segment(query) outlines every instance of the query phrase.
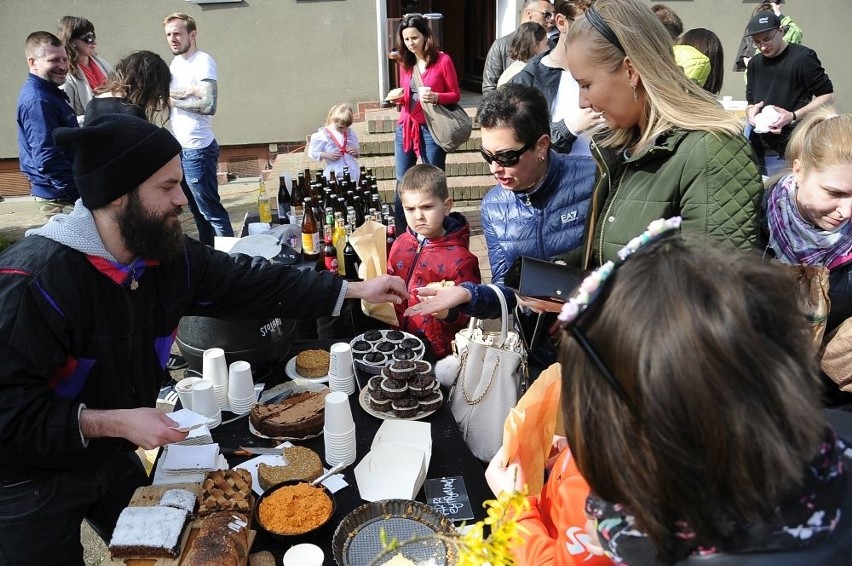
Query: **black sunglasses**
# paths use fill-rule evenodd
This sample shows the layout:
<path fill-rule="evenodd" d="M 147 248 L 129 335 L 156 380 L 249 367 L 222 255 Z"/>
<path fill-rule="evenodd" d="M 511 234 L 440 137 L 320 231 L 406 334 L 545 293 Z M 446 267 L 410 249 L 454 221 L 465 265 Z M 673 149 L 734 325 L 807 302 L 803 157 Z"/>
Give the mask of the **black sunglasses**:
<path fill-rule="evenodd" d="M 536 142 L 532 142 L 525 145 L 521 148 L 517 150 L 507 150 L 492 154 L 484 149 L 480 149 L 480 152 L 484 160 L 489 164 L 495 162 L 499 165 L 505 167 L 510 167 L 516 165 L 523 154 L 534 146 Z"/>
<path fill-rule="evenodd" d="M 94 32 L 90 32 L 82 36 L 74 38 L 74 39 L 78 39 L 85 42 L 85 43 L 90 45 L 95 43 L 96 39 L 96 35 Z"/>

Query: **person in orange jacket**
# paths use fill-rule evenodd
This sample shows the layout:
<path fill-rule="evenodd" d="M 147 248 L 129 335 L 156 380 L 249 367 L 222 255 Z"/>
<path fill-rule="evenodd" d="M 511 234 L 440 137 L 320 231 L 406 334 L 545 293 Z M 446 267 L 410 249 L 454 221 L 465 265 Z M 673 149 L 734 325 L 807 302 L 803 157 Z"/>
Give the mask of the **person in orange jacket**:
<path fill-rule="evenodd" d="M 590 553 L 590 547 L 597 546 L 585 532 L 587 518 L 585 512 L 586 499 L 591 489 L 579 472 L 564 437 L 554 436 L 550 459 L 547 463 L 549 475 L 540 495 L 529 495 L 530 508 L 517 517 L 518 524 L 524 529 L 523 536 L 525 543 L 513 549 L 512 553 L 517 566 L 607 566 L 612 564 L 611 559 Z M 507 463 L 502 448 L 487 467 L 486 480 L 495 494 L 505 491 L 520 491 L 526 483 L 524 471 L 517 462 Z"/>

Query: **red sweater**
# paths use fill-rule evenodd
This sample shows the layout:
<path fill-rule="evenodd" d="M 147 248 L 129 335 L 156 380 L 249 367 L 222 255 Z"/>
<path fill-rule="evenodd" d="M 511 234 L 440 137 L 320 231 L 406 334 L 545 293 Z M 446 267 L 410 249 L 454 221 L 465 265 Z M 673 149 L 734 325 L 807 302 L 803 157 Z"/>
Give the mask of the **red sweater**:
<path fill-rule="evenodd" d="M 451 58 L 443 52 L 439 52 L 436 60 L 430 63 L 421 77 L 423 85 L 431 87 L 433 92 L 438 96 L 438 104 L 449 105 L 460 102 L 460 91 L 457 75 Z M 415 135 L 417 127 L 426 123 L 425 118 L 420 102 L 415 102 L 412 106 L 412 84 L 413 68 L 406 70 L 401 64 L 399 68 L 400 83 L 404 91 L 401 102 L 402 106 L 398 122 L 403 128 L 403 147 L 405 151 L 410 151 L 413 146 L 419 156 L 419 135 Z"/>
<path fill-rule="evenodd" d="M 448 232 L 440 238 L 420 241 L 409 228 L 395 241 L 391 249 L 387 264 L 388 273 L 403 277 L 411 298 L 395 306 L 400 328 L 417 336 L 427 342 L 438 360 L 451 354 L 451 343 L 457 331 L 467 325 L 468 318 L 460 315 L 450 322 L 440 320 L 430 315 L 403 317 L 402 313 L 409 307 L 419 302 L 413 289 L 444 280 L 453 281 L 458 285 L 467 281 L 479 284 L 481 280 L 478 259 L 469 249 L 470 229 L 466 220 L 460 213 L 451 213 L 443 223 Z"/>

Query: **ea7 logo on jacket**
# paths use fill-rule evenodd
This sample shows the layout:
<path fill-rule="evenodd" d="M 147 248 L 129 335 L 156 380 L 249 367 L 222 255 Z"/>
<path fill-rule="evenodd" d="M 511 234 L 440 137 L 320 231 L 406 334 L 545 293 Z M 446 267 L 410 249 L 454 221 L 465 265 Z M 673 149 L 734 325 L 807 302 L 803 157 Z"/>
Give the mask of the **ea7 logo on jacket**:
<path fill-rule="evenodd" d="M 565 212 L 561 214 L 560 218 L 563 225 L 576 221 L 578 218 L 578 213 L 575 209 L 571 211 Z"/>

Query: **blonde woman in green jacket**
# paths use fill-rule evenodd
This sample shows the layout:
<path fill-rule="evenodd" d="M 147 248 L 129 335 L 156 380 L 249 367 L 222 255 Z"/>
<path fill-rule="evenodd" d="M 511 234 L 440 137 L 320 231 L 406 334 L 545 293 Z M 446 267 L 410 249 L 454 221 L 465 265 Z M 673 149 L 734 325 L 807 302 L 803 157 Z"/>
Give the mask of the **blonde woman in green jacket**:
<path fill-rule="evenodd" d="M 580 86 L 580 107 L 590 107 L 604 117 L 608 131 L 597 137 L 592 147 L 599 169 L 586 229 L 583 264 L 587 268 L 617 258 L 617 251 L 658 217 L 682 216 L 682 231 L 702 234 L 730 249 L 755 248 L 760 233 L 758 215 L 763 189 L 762 182 L 752 149 L 742 134 L 742 121 L 726 111 L 706 92 L 685 76 L 682 69 L 675 64 L 670 37 L 658 19 L 641 0 L 599 0 L 566 33 L 567 62 Z"/>

